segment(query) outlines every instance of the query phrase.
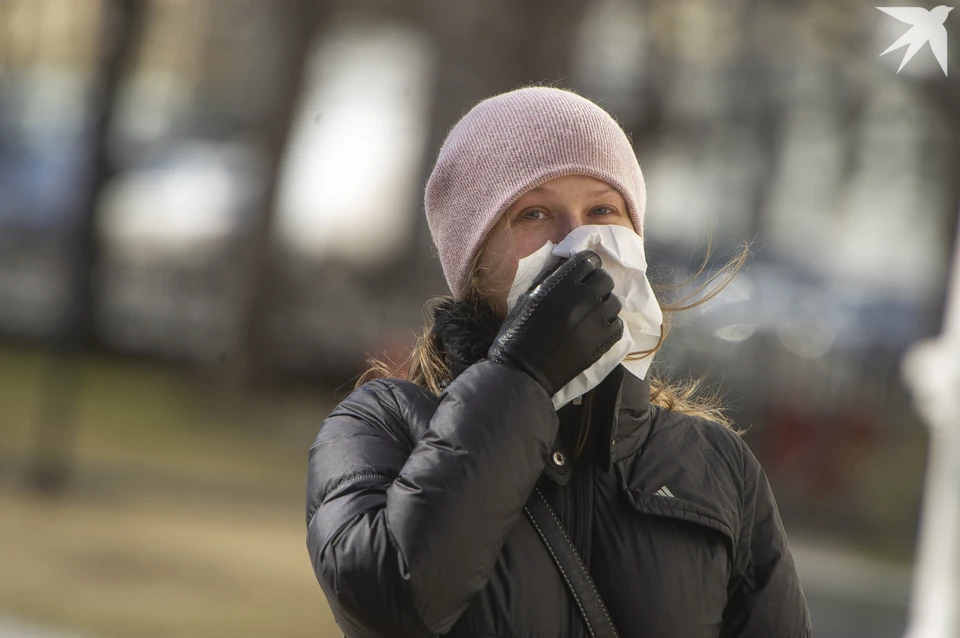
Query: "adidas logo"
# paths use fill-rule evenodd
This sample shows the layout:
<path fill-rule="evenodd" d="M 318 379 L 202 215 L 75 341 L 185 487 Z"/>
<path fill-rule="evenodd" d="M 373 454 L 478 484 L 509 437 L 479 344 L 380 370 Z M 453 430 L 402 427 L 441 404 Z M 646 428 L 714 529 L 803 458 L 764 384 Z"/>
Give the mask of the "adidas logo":
<path fill-rule="evenodd" d="M 669 489 L 665 484 L 655 493 L 658 495 L 664 497 L 671 498 L 675 498 L 675 496 Z"/>

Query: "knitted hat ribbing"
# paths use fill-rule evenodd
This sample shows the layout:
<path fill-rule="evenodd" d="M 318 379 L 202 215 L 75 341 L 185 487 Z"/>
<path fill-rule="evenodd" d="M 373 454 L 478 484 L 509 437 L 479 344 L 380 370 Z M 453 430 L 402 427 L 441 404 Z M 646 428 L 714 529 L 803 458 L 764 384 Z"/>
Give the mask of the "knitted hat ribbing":
<path fill-rule="evenodd" d="M 549 180 L 568 175 L 586 175 L 606 182 L 618 190 L 624 199 L 636 232 L 642 235 L 646 198 L 644 178 L 629 138 L 610 114 L 595 103 L 569 90 L 547 87 L 525 87 L 487 98 L 476 105 L 454 125 L 440 148 L 437 160 L 425 189 L 425 211 L 432 238 L 437 248 L 446 280 L 454 295 L 460 298 L 466 284 L 467 269 L 489 233 L 504 212 L 525 192 Z"/>

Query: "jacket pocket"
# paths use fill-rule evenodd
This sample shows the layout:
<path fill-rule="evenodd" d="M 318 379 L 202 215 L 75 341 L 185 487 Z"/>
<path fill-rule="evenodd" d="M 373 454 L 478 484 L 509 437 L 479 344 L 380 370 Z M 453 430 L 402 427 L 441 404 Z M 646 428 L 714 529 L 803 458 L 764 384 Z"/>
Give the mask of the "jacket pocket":
<path fill-rule="evenodd" d="M 703 504 L 679 498 L 646 493 L 635 489 L 628 488 L 624 491 L 628 500 L 636 511 L 647 515 L 658 516 L 682 520 L 709 528 L 721 534 L 724 538 L 732 555 L 736 547 L 737 541 L 735 533 L 730 524 L 719 512 Z"/>
<path fill-rule="evenodd" d="M 734 536 L 729 524 L 707 507 L 675 497 L 666 497 L 629 489 L 624 493 L 636 515 L 630 543 L 635 545 L 625 554 L 639 557 L 636 563 L 638 583 L 643 583 L 645 591 L 644 601 L 634 604 L 646 608 L 646 618 L 654 617 L 660 632 L 653 635 L 714 636 L 721 624 L 729 595 L 729 585 L 734 563 Z M 674 620 L 668 623 L 663 619 L 664 614 Z"/>

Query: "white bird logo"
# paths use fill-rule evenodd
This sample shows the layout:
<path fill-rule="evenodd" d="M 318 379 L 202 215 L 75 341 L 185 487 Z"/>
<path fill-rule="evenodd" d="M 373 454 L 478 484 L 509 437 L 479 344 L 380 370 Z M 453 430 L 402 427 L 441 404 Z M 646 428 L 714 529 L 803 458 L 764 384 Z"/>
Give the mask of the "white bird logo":
<path fill-rule="evenodd" d="M 906 65 L 926 42 L 930 43 L 931 50 L 947 76 L 947 33 L 943 24 L 953 7 L 940 5 L 929 11 L 920 7 L 875 7 L 898 20 L 913 26 L 907 32 L 883 52 L 880 56 L 907 45 L 909 46 L 899 67 L 897 73 Z"/>

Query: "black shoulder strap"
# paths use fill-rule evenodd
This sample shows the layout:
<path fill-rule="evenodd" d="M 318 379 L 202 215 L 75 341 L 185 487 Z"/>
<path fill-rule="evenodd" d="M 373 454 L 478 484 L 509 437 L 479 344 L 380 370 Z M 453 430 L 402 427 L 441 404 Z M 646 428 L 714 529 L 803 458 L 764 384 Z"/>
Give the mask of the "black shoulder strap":
<path fill-rule="evenodd" d="M 539 489 L 535 488 L 523 509 L 531 521 L 552 557 L 579 609 L 591 638 L 618 638 L 618 633 L 593 581 L 582 560 L 561 524 L 555 512 L 546 501 Z"/>

